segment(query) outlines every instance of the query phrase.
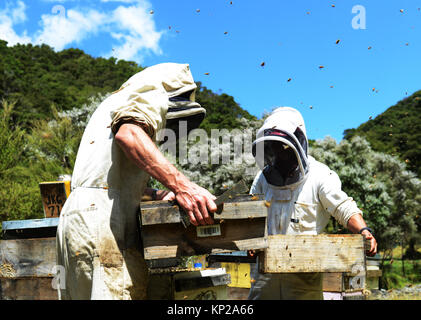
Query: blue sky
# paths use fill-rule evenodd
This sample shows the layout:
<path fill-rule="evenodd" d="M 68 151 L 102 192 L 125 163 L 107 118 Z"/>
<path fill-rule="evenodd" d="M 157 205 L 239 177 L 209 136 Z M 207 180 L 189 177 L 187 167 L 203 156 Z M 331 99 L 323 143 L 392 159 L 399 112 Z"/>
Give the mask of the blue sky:
<path fill-rule="evenodd" d="M 8 41 L 10 46 L 17 43 L 48 44 L 58 51 L 66 48 L 77 47 L 94 56 L 114 57 L 135 61 L 144 66 L 165 62 L 190 63 L 194 79 L 215 92 L 231 94 L 241 106 L 257 117 L 277 106 L 291 106 L 301 111 L 306 121 L 309 138 L 320 139 L 328 135 L 340 142 L 344 130 L 355 127 L 377 115 L 407 96 L 421 89 L 421 0 L 343 0 L 339 1 L 311 0 L 235 0 L 231 1 L 219 0 L 148 0 L 20 0 L 16 1 L 0 0 L 0 38 Z"/>

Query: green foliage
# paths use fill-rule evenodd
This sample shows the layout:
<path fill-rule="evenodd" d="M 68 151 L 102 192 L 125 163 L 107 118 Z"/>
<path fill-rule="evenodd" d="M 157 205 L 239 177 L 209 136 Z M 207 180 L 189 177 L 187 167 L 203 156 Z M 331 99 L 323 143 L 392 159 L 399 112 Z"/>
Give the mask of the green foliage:
<path fill-rule="evenodd" d="M 12 120 L 14 109 L 14 103 L 9 103 L 3 100 L 0 112 L 0 147 L 2 151 L 0 155 L 0 220 L 4 220 L 19 219 L 39 216 L 41 208 L 41 203 L 38 198 L 39 190 L 37 190 L 38 186 L 26 173 L 26 169 L 28 164 L 24 156 L 25 142 L 25 133 L 20 127 L 12 125 Z"/>
<path fill-rule="evenodd" d="M 13 47 L 7 47 L 6 41 L 0 41 L 0 97 L 9 101 L 16 101 L 15 113 L 13 119 L 14 123 L 20 123 L 27 129 L 31 127 L 33 120 L 44 120 L 49 118 L 51 104 L 60 112 L 78 109 L 82 106 L 88 104 L 92 96 L 102 96 L 117 90 L 127 79 L 144 68 L 135 63 L 122 60 L 98 58 L 94 58 L 78 49 L 69 49 L 56 53 L 50 46 L 17 45 Z M 232 128 L 238 126 L 237 120 L 242 117 L 251 120 L 255 118 L 237 104 L 232 96 L 225 94 L 217 94 L 198 83 L 197 101 L 207 109 L 207 116 L 201 127 L 208 131 L 213 128 Z"/>
<path fill-rule="evenodd" d="M 218 195 L 243 178 L 250 186 L 258 170 L 258 169 L 251 154 L 251 150 L 247 150 L 247 146 L 250 145 L 254 138 L 257 130 L 262 124 L 262 120 L 249 120 L 245 118 L 238 118 L 233 125 L 234 129 L 221 132 L 222 136 L 209 134 L 205 141 L 201 141 L 189 140 L 187 145 L 188 161 L 184 163 L 178 159 L 173 158 L 167 153 L 167 157 L 171 159 L 172 163 L 190 179 L 201 186 L 207 189 L 213 194 Z M 203 160 L 198 159 L 202 153 L 205 157 Z M 241 147 L 241 150 L 235 149 L 235 146 Z M 194 157 L 197 157 L 197 161 L 194 161 Z"/>
<path fill-rule="evenodd" d="M 241 128 L 241 124 L 240 119 L 244 118 L 247 120 L 253 121 L 257 120 L 255 116 L 250 115 L 247 111 L 241 108 L 235 101 L 233 97 L 224 93 L 220 94 L 213 93 L 213 92 L 205 87 L 199 82 L 197 84 L 198 87 L 196 95 L 196 101 L 206 109 L 207 114 L 200 127 L 210 133 L 211 129 L 222 129 L 227 128 L 231 129 L 236 128 Z"/>
<path fill-rule="evenodd" d="M 3 99 L 2 104 L 2 108 L 0 111 L 0 147 L 1 151 L 0 156 L 0 178 L 4 177 L 15 165 L 19 160 L 23 151 L 24 141 L 24 132 L 18 127 L 14 127 L 11 120 L 13 116 L 14 111 L 15 103 L 9 103 Z"/>
<path fill-rule="evenodd" d="M 407 170 L 406 164 L 394 156 L 373 151 L 367 141 L 363 137 L 356 136 L 349 141 L 344 140 L 337 144 L 335 140 L 329 137 L 313 144 L 310 153 L 318 160 L 326 164 L 340 176 L 343 190 L 355 200 L 364 213 L 364 217 L 367 223 L 374 231 L 380 249 L 391 248 L 404 239 L 408 239 L 417 235 L 419 228 L 417 224 L 419 212 L 421 205 L 421 183 L 415 174 Z"/>
<path fill-rule="evenodd" d="M 115 58 L 94 58 L 77 49 L 68 49 L 57 53 L 50 47 L 46 45 L 39 46 L 27 45 L 17 45 L 13 47 L 7 47 L 6 41 L 0 41 L 0 97 L 9 101 L 17 101 L 16 106 L 14 121 L 22 123 L 26 129 L 30 127 L 33 120 L 49 118 L 50 107 L 53 103 L 59 111 L 78 108 L 87 103 L 90 97 L 99 93 L 105 94 L 116 90 L 131 76 L 143 69 L 135 63 L 121 60 L 117 62 Z"/>
<path fill-rule="evenodd" d="M 32 125 L 32 130 L 26 133 L 18 126 L 13 126 L 11 121 L 15 105 L 3 101 L 3 108 L 0 115 L 0 146 L 3 150 L 0 157 L 0 205 L 0 221 L 40 218 L 44 217 L 39 186 L 40 182 L 57 180 L 60 175 L 72 173 L 77 151 L 85 126 L 90 115 L 96 108 L 101 97 L 90 99 L 90 105 L 83 106 L 83 110 L 70 110 L 66 112 L 59 113 L 53 105 L 51 108 L 49 120 L 33 120 Z"/>
<path fill-rule="evenodd" d="M 33 163 L 40 163 L 45 162 L 52 163 L 56 163 L 61 173 L 71 174 L 75 162 L 77 151 L 83 131 L 72 124 L 70 117 L 60 117 L 55 107 L 52 107 L 51 111 L 52 117 L 52 121 L 40 120 L 34 123 L 32 131 L 27 140 L 28 144 L 30 159 Z M 61 174 L 56 172 L 52 172 L 52 174 Z"/>
<path fill-rule="evenodd" d="M 374 150 L 397 156 L 409 165 L 409 169 L 421 176 L 421 147 L 420 143 L 421 139 L 421 90 L 404 99 L 388 109 L 377 117 L 362 124 L 358 128 L 345 130 L 344 134 L 344 138 L 348 140 L 357 135 L 364 136 L 370 143 Z"/>
<path fill-rule="evenodd" d="M 400 288 L 404 287 L 407 283 L 406 278 L 401 275 L 399 270 L 392 270 L 392 265 L 388 264 L 384 264 L 382 271 L 382 276 L 380 280 L 380 287 L 383 288 L 387 289 L 396 288 Z"/>
<path fill-rule="evenodd" d="M 385 263 L 382 267 L 382 276 L 380 279 L 380 287 L 385 289 L 402 288 L 408 284 L 421 283 L 421 260 L 408 261 L 396 260 L 390 260 Z M 402 269 L 403 271 L 402 264 L 404 263 L 405 274 L 403 274 Z"/>

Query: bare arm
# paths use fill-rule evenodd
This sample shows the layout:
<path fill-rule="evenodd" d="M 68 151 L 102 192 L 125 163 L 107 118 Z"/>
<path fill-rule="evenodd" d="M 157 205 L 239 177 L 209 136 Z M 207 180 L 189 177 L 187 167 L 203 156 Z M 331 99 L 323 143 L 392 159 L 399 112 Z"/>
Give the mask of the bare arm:
<path fill-rule="evenodd" d="M 165 186 L 175 194 L 175 198 L 179 204 L 189 216 L 190 220 L 193 225 L 203 224 L 212 224 L 213 221 L 208 212 L 214 212 L 218 209 L 213 201 L 215 197 L 207 191 L 189 180 L 171 164 L 159 150 L 154 143 L 141 127 L 128 123 L 122 125 L 115 136 L 116 141 L 128 158 L 134 162 L 138 167 L 146 172 Z"/>
<path fill-rule="evenodd" d="M 367 227 L 367 226 L 361 214 L 354 214 L 348 221 L 347 227 L 351 232 L 355 233 L 359 233 L 359 232 L 362 228 Z M 374 256 L 377 252 L 377 244 L 376 240 L 372 234 L 367 230 L 363 230 L 362 235 L 368 240 L 370 240 L 370 250 L 366 253 L 370 256 Z"/>

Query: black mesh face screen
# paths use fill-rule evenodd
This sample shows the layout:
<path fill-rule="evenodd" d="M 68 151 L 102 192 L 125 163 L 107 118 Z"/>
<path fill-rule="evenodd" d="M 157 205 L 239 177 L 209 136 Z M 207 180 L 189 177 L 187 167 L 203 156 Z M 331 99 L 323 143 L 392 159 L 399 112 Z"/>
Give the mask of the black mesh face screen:
<path fill-rule="evenodd" d="M 282 171 L 281 167 L 285 167 L 285 165 L 292 166 L 296 167 L 298 165 L 298 161 L 295 153 L 293 149 L 286 144 L 282 142 L 278 141 L 269 140 L 264 142 L 264 155 L 265 165 L 269 165 L 280 168 Z"/>
<path fill-rule="evenodd" d="M 299 139 L 298 139 L 305 153 L 306 154 L 302 154 L 301 150 L 298 145 L 296 141 L 287 132 L 277 129 L 268 129 L 264 130 L 264 136 L 268 136 L 281 137 L 291 143 L 294 147 L 298 153 L 301 159 L 302 165 L 303 163 L 304 170 L 306 170 L 306 163 L 305 159 L 307 155 L 307 149 L 306 145 L 307 145 L 305 137 L 301 130 L 298 127 L 295 132 L 300 136 L 300 139 L 304 139 L 304 143 L 303 145 Z"/>
<path fill-rule="evenodd" d="M 307 141 L 303 132 L 298 127 L 293 136 L 285 131 L 277 129 L 268 129 L 264 130 L 264 139 L 259 142 L 253 144 L 252 150 L 253 156 L 264 166 L 263 173 L 269 184 L 277 186 L 283 186 L 297 182 L 302 177 L 307 173 Z"/>
<path fill-rule="evenodd" d="M 194 113 L 194 109 L 200 108 L 200 105 L 191 101 L 192 94 L 196 91 L 194 89 L 173 97 L 170 97 L 169 100 L 171 103 L 169 107 L 167 112 L 167 116 L 172 116 L 172 119 L 167 119 L 166 128 L 174 131 L 178 140 L 180 132 L 179 130 L 181 122 L 185 122 L 187 125 L 187 134 L 191 131 L 199 127 L 203 120 L 205 116 L 205 112 L 202 112 L 187 116 L 177 117 L 177 113 L 185 113 L 185 111 L 190 110 Z"/>
<path fill-rule="evenodd" d="M 268 183 L 275 186 L 284 186 L 285 182 L 285 181 L 281 173 L 275 168 L 270 166 L 266 166 L 263 171 L 263 173 Z"/>
<path fill-rule="evenodd" d="M 297 138 L 304 150 L 307 156 L 308 150 L 307 141 L 305 136 L 302 130 L 298 127 L 297 126 L 296 132 L 295 130 L 294 134 Z"/>
<path fill-rule="evenodd" d="M 166 123 L 166 128 L 174 131 L 178 140 L 179 136 L 179 132 L 180 122 L 184 121 L 185 122 L 187 123 L 187 134 L 191 131 L 199 127 L 203 120 L 204 120 L 205 115 L 204 113 L 201 113 L 191 116 L 174 119 L 168 119 Z"/>
<path fill-rule="evenodd" d="M 169 98 L 169 100 L 173 102 L 186 101 L 190 101 L 191 96 L 194 91 L 195 90 L 191 90 L 181 94 L 174 97 Z"/>

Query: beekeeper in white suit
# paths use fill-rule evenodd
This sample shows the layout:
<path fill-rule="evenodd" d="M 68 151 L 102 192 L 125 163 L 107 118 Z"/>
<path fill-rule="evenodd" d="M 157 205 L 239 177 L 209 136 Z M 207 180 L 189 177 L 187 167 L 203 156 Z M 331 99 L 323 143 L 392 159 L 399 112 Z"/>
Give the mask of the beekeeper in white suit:
<path fill-rule="evenodd" d="M 270 204 L 268 211 L 268 235 L 283 234 L 296 235 L 300 234 L 315 235 L 322 233 L 328 223 L 330 216 L 334 217 L 339 223 L 354 233 L 360 233 L 371 240 L 371 247 L 366 254 L 373 255 L 377 252 L 377 243 L 362 217 L 362 212 L 357 206 L 354 200 L 341 190 L 341 183 L 338 175 L 326 166 L 308 155 L 308 143 L 304 121 L 301 115 L 297 110 L 287 107 L 281 107 L 274 110 L 258 131 L 256 139 L 253 144 L 253 153 L 261 170 L 255 178 L 250 191 L 253 194 L 264 194 L 266 199 Z M 322 273 L 282 274 L 260 274 L 256 265 L 252 274 L 253 281 L 249 299 L 285 299 L 289 300 L 302 299 L 323 299 L 322 282 Z"/>
<path fill-rule="evenodd" d="M 187 122 L 188 130 L 197 127 L 203 119 L 205 111 L 198 103 L 194 102 L 196 87 L 189 66 L 185 64 L 166 63 L 150 67 L 132 77 L 102 103 L 92 116 L 85 130 L 78 152 L 72 178 L 72 191 L 62 210 L 57 233 L 57 263 L 65 268 L 65 281 L 59 285 L 59 299 L 146 299 L 147 271 L 145 262 L 140 251 L 140 236 L 137 216 L 141 199 L 150 176 L 158 180 L 172 192 L 172 196 L 189 216 L 193 225 L 214 223 L 209 213 L 216 211 L 215 197 L 206 190 L 191 182 L 171 164 L 167 160 L 156 147 L 157 133 L 164 128 L 177 128 L 181 121 Z"/>

